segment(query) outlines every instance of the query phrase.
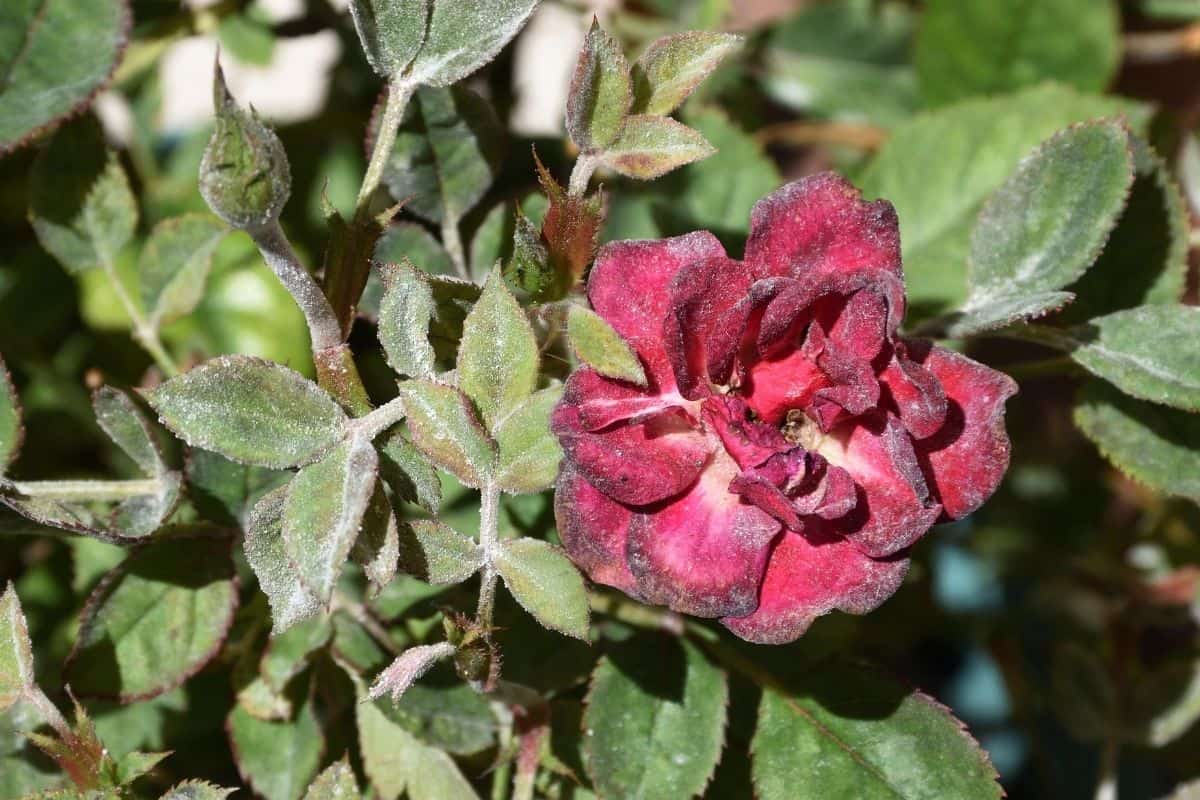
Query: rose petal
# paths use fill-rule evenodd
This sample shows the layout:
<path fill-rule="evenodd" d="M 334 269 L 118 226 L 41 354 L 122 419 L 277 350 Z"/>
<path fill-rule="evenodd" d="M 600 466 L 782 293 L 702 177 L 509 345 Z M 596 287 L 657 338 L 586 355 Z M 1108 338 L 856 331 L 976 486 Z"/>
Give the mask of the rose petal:
<path fill-rule="evenodd" d="M 743 263 L 722 256 L 693 262 L 680 269 L 672 282 L 670 303 L 663 325 L 663 339 L 681 393 L 692 400 L 710 395 L 708 368 L 710 353 L 709 341 L 715 338 L 719 349 L 728 350 L 728 342 L 741 339 L 742 331 L 730 327 L 745 315 L 728 313 L 748 295 L 752 279 Z"/>
<path fill-rule="evenodd" d="M 759 465 L 777 453 L 791 448 L 791 444 L 784 438 L 778 428 L 753 421 L 749 417 L 749 407 L 740 397 L 721 395 L 706 399 L 702 408 L 702 418 L 708 429 L 716 433 L 726 450 L 740 468 L 745 469 Z"/>
<path fill-rule="evenodd" d="M 833 173 L 821 173 L 788 184 L 755 204 L 751 217 L 751 231 L 747 242 L 745 259 L 758 277 L 779 276 L 799 277 L 832 276 L 841 273 L 864 271 L 888 273 L 898 278 L 902 277 L 898 220 L 894 208 L 886 201 L 863 202 L 860 192 L 843 178 Z"/>
<path fill-rule="evenodd" d="M 603 377 L 590 368 L 584 367 L 575 371 L 567 380 L 562 403 L 573 407 L 578 412 L 578 427 L 585 431 L 597 431 L 620 422 L 635 423 L 672 409 L 684 409 L 687 402 L 676 392 L 661 394 L 636 387 L 623 382 Z"/>
<path fill-rule="evenodd" d="M 867 554 L 874 557 L 884 557 L 909 546 L 928 530 L 941 513 L 941 507 L 929 494 L 911 438 L 897 417 L 874 414 L 849 424 L 828 437 L 820 452 L 848 472 L 860 489 L 858 501 L 854 511 L 838 523 L 838 530 Z"/>
<path fill-rule="evenodd" d="M 1017 384 L 1006 375 L 955 352 L 927 343 L 909 342 L 909 355 L 938 379 L 948 399 L 949 406 L 945 423 L 937 433 L 916 443 L 917 451 L 932 490 L 940 498 L 946 519 L 959 519 L 977 509 L 996 490 L 1008 467 L 1010 446 L 1004 423 L 1005 401 L 1017 392 Z"/>
<path fill-rule="evenodd" d="M 899 554 L 887 559 L 872 559 L 850 542 L 815 525 L 809 526 L 805 534 L 788 532 L 779 537 L 770 557 L 760 590 L 759 606 L 747 616 L 722 618 L 722 623 L 734 633 L 745 640 L 765 644 L 782 644 L 793 641 L 804 633 L 815 618 L 836 609 L 853 614 L 864 614 L 876 608 L 899 588 L 908 569 L 907 554 Z"/>
<path fill-rule="evenodd" d="M 884 391 L 885 400 L 890 403 L 914 439 L 923 439 L 936 433 L 945 423 L 949 403 L 940 382 L 931 372 L 909 358 L 904 343 L 897 342 L 890 361 L 880 375 L 881 387 Z"/>
<path fill-rule="evenodd" d="M 625 554 L 629 523 L 633 512 L 613 500 L 590 484 L 568 464 L 560 472 L 555 493 L 555 510 L 558 534 L 569 556 L 595 582 L 613 586 L 636 597 L 636 582 L 626 563 Z"/>
<path fill-rule="evenodd" d="M 686 264 L 725 256 L 723 247 L 713 235 L 704 230 L 682 236 L 660 240 L 621 241 L 608 243 L 600 249 L 588 279 L 588 296 L 594 310 L 627 339 L 642 359 L 648 371 L 658 379 L 662 389 L 668 391 L 674 387 L 665 350 L 661 339 L 663 322 L 669 305 L 669 288 L 677 273 Z"/>
<path fill-rule="evenodd" d="M 664 412 L 634 424 L 620 424 L 597 432 L 584 431 L 577 407 L 563 401 L 555 410 L 551 419 L 551 428 L 560 440 L 566 457 L 591 484 L 617 501 L 634 505 L 653 503 L 676 495 L 693 483 L 708 459 L 711 445 L 702 433 L 691 426 L 687 418 L 680 413 Z"/>
<path fill-rule="evenodd" d="M 727 488 L 737 469 L 726 456 L 717 457 L 690 491 L 674 500 L 632 518 L 626 552 L 630 569 L 637 580 L 638 592 L 647 602 L 664 605 L 682 613 L 705 617 L 746 614 L 756 608 L 758 589 L 772 541 L 780 529 L 779 523 L 755 506 L 744 503 Z"/>

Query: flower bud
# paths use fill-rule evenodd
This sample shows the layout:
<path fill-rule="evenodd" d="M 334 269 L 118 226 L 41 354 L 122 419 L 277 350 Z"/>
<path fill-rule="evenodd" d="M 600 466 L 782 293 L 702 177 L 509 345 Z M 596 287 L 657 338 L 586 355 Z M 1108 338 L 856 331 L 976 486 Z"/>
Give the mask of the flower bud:
<path fill-rule="evenodd" d="M 222 70 L 217 65 L 213 87 L 216 125 L 200 164 L 199 188 L 210 209 L 228 224 L 239 229 L 260 227 L 277 219 L 290 194 L 291 178 L 286 153 L 277 135 L 259 119 L 252 109 L 248 112 L 239 108 L 227 89 Z"/>

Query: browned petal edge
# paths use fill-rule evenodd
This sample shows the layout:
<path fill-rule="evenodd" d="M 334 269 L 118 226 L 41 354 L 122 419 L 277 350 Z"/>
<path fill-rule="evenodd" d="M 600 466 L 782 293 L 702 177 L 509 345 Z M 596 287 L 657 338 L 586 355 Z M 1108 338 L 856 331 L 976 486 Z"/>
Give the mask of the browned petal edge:
<path fill-rule="evenodd" d="M 80 115 L 90 107 L 98 94 L 108 88 L 117 69 L 121 63 L 124 52 L 128 45 L 133 21 L 129 0 L 117 0 L 120 7 L 120 24 L 115 56 L 108 73 L 89 93 L 65 113 L 27 132 L 16 140 L 6 143 L 0 141 L 0 158 L 10 154 L 54 130 L 63 123 Z"/>
<path fill-rule="evenodd" d="M 200 538 L 225 539 L 230 555 L 232 592 L 228 612 L 213 647 L 198 660 L 194 665 L 172 680 L 144 693 L 108 693 L 86 692 L 82 696 L 95 699 L 114 700 L 123 705 L 148 700 L 175 689 L 197 674 L 212 661 L 223 647 L 233 623 L 239 600 L 240 582 L 232 561 L 233 532 L 229 529 L 205 525 L 186 525 L 175 527 L 174 539 Z M 96 609 L 108 596 L 125 574 L 129 563 L 142 550 L 163 542 L 166 537 L 159 537 L 135 546 L 123 561 L 103 576 L 89 596 L 80 612 L 80 627 L 63 667 L 64 678 L 69 677 L 70 670 L 79 650 L 79 643 L 90 629 Z"/>

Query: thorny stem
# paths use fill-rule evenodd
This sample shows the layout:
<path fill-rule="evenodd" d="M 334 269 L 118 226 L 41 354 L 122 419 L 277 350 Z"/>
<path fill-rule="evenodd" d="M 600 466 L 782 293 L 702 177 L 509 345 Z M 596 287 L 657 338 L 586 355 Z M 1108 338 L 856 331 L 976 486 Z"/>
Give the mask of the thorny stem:
<path fill-rule="evenodd" d="M 491 627 L 496 589 L 497 575 L 494 564 L 498 538 L 499 487 L 490 480 L 485 482 L 481 490 L 480 527 L 480 546 L 484 554 L 484 564 L 481 574 L 481 581 L 476 618 L 477 624 L 485 630 Z"/>
<path fill-rule="evenodd" d="M 146 351 L 162 371 L 169 377 L 179 375 L 179 369 L 162 344 L 155 327 L 151 324 L 142 311 L 133 301 L 116 271 L 115 266 L 111 261 L 105 260 L 102 266 L 107 277 L 124 310 L 132 322 L 132 336 Z"/>
<path fill-rule="evenodd" d="M 19 493 L 31 497 L 64 500 L 114 501 L 140 496 L 157 494 L 162 487 L 157 479 L 135 479 L 130 480 L 95 481 L 89 480 L 59 480 L 14 482 L 10 485 Z"/>
<path fill-rule="evenodd" d="M 389 84 L 378 131 L 374 138 L 371 155 L 356 202 L 355 216 L 363 219 L 368 213 L 370 200 L 382 179 L 384 168 L 393 146 L 398 128 L 415 87 L 407 82 L 398 78 L 393 78 Z"/>
<path fill-rule="evenodd" d="M 580 154 L 576 161 L 569 179 L 569 195 L 581 197 L 586 193 L 590 179 L 598 165 L 597 156 L 585 152 Z"/>
<path fill-rule="evenodd" d="M 442 235 L 442 244 L 449 256 L 459 277 L 465 280 L 469 280 L 470 276 L 467 265 L 464 247 L 459 229 L 459 220 L 447 214 L 445 214 L 441 229 Z"/>
<path fill-rule="evenodd" d="M 341 327 L 327 298 L 314 278 L 302 265 L 276 219 L 259 227 L 247 229 L 268 265 L 276 275 L 300 308 L 306 320 L 310 334 L 311 348 L 315 352 L 342 344 Z"/>

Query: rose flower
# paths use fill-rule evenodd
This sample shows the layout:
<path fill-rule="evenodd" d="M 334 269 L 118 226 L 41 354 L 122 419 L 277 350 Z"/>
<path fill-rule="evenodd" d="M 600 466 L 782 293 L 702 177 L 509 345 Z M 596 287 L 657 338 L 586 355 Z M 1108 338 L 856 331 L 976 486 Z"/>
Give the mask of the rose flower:
<path fill-rule="evenodd" d="M 1017 389 L 1010 378 L 953 351 L 896 335 L 906 307 L 896 211 L 885 201 L 866 202 L 845 179 L 826 173 L 788 184 L 754 206 L 744 261 L 731 260 L 713 235 L 702 231 L 670 239 L 614 242 L 601 249 L 587 283 L 591 306 L 630 343 L 646 370 L 647 387 L 609 379 L 586 367 L 573 373 L 551 423 L 565 450 L 555 498 L 559 533 L 569 555 L 591 578 L 644 601 L 696 616 L 718 618 L 744 640 L 785 643 L 803 634 L 815 617 L 835 609 L 858 614 L 869 612 L 895 592 L 908 570 L 908 548 L 936 522 L 962 519 L 995 491 L 1009 463 L 1009 443 L 1004 426 L 1004 403 Z"/>

